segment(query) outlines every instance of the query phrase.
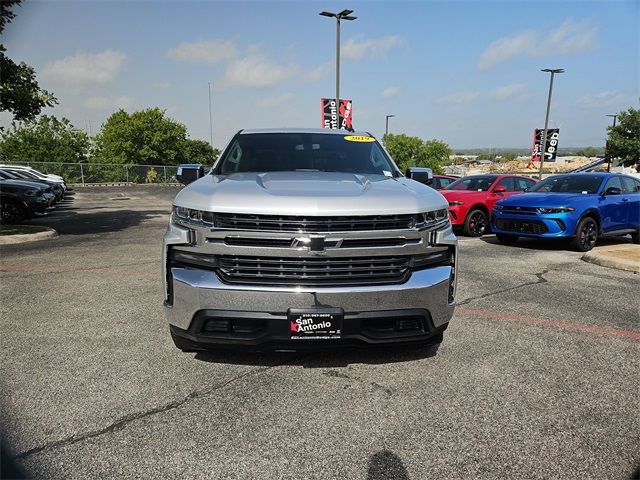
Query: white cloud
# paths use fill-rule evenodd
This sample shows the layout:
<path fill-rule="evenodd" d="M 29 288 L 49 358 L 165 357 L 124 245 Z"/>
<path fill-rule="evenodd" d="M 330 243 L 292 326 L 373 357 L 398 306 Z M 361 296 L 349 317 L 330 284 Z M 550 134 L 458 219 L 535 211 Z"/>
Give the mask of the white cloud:
<path fill-rule="evenodd" d="M 365 39 L 357 38 L 350 39 L 342 44 L 341 53 L 345 59 L 356 60 L 361 60 L 367 58 L 384 58 L 392 48 L 399 46 L 402 40 L 399 36 L 391 35 L 378 38 Z"/>
<path fill-rule="evenodd" d="M 384 98 L 388 98 L 392 97 L 396 95 L 400 92 L 400 87 L 396 86 L 391 86 L 382 91 L 382 97 Z"/>
<path fill-rule="evenodd" d="M 123 109 L 127 110 L 134 104 L 134 98 L 127 96 L 110 97 L 100 96 L 93 96 L 88 98 L 84 101 L 84 105 L 88 108 L 96 110 L 104 110 Z"/>
<path fill-rule="evenodd" d="M 519 96 L 523 94 L 526 90 L 526 86 L 524 84 L 516 83 L 496 88 L 489 93 L 489 98 L 500 101 L 514 98 Z"/>
<path fill-rule="evenodd" d="M 631 97 L 622 93 L 614 91 L 604 91 L 599 93 L 583 96 L 577 99 L 577 105 L 582 108 L 600 108 L 618 106 L 622 106 L 631 100 Z"/>
<path fill-rule="evenodd" d="M 99 53 L 80 53 L 58 60 L 52 61 L 46 64 L 42 71 L 42 76 L 56 82 L 82 86 L 98 84 L 105 84 L 113 81 L 123 68 L 127 60 L 127 55 L 123 52 L 111 50 L 106 50 Z"/>
<path fill-rule="evenodd" d="M 164 91 L 166 91 L 172 88 L 172 83 L 170 82 L 156 82 L 151 85 L 151 87 L 157 90 Z"/>
<path fill-rule="evenodd" d="M 215 40 L 209 40 L 198 42 L 183 42 L 177 47 L 167 51 L 168 57 L 174 60 L 191 63 L 209 64 L 212 65 L 224 60 L 230 60 L 236 56 L 236 47 L 233 41 Z"/>
<path fill-rule="evenodd" d="M 311 82 L 320 80 L 324 78 L 331 70 L 333 65 L 331 62 L 327 62 L 320 65 L 314 69 L 304 74 L 304 79 Z"/>
<path fill-rule="evenodd" d="M 486 70 L 498 64 L 517 57 L 540 57 L 555 54 L 567 54 L 576 53 L 592 49 L 595 45 L 595 39 L 596 29 L 588 22 L 580 22 L 576 23 L 571 20 L 567 20 L 550 32 L 544 32 L 543 39 L 539 39 L 539 35 L 533 30 L 524 31 L 515 35 L 501 38 L 490 44 L 480 56 L 478 66 L 482 70 Z"/>
<path fill-rule="evenodd" d="M 258 52 L 252 49 L 246 57 L 233 60 L 228 65 L 224 75 L 222 81 L 218 86 L 222 88 L 231 88 L 262 89 L 275 86 L 294 76 L 300 69 L 294 65 L 280 65 L 272 61 L 267 55 Z"/>
<path fill-rule="evenodd" d="M 264 98 L 260 100 L 255 105 L 260 108 L 273 108 L 277 106 L 281 105 L 292 99 L 294 96 L 292 93 L 289 92 L 278 95 Z"/>
<path fill-rule="evenodd" d="M 440 97 L 436 99 L 436 103 L 443 105 L 455 106 L 460 105 L 466 104 L 474 101 L 479 97 L 479 93 L 474 91 L 463 91 L 452 94 Z"/>

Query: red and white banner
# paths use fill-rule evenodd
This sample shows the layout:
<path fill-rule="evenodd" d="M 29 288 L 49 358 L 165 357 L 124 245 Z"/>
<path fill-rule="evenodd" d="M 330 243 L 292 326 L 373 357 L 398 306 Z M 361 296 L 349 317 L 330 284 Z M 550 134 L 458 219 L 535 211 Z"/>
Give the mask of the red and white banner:
<path fill-rule="evenodd" d="M 352 121 L 352 101 L 348 99 L 341 99 L 340 102 L 339 108 L 336 108 L 336 103 L 335 99 L 327 98 L 321 98 L 321 108 L 322 122 L 321 124 L 322 128 L 326 128 L 350 130 L 353 130 Z"/>

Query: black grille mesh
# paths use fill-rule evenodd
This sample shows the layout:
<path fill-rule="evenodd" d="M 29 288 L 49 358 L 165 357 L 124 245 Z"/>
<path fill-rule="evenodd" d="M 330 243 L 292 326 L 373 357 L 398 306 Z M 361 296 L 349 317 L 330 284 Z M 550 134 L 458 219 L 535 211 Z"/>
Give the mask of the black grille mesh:
<path fill-rule="evenodd" d="M 311 217 L 297 216 L 281 216 L 219 213 L 215 215 L 215 221 L 216 227 L 226 229 L 299 232 L 331 232 L 388 230 L 413 228 L 415 221 L 415 216 L 410 214 L 403 215 L 353 216 Z"/>
<path fill-rule="evenodd" d="M 359 258 L 298 258 L 227 256 L 220 256 L 218 273 L 222 280 L 228 283 L 249 284 L 328 286 L 333 285 L 366 285 L 396 283 L 402 283 L 409 274 L 409 257 L 404 256 Z"/>

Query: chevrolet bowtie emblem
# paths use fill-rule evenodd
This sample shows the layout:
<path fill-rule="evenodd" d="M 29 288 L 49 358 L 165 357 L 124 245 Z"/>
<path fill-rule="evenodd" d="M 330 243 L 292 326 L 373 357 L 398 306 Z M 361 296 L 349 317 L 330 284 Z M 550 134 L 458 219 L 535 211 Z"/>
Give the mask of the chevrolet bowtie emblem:
<path fill-rule="evenodd" d="M 307 237 L 298 237 L 292 240 L 291 248 L 297 248 L 304 247 L 308 248 L 311 253 L 324 253 L 327 248 L 339 248 L 342 242 L 342 239 L 327 239 L 323 236 L 311 236 Z"/>

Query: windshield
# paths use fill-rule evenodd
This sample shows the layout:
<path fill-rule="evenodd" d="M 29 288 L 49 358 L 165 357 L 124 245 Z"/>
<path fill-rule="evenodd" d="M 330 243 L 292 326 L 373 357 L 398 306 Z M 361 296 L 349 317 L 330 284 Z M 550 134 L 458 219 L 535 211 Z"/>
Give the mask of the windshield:
<path fill-rule="evenodd" d="M 263 134 L 240 134 L 235 137 L 214 170 L 217 174 L 226 175 L 241 172 L 306 171 L 324 171 L 397 176 L 398 172 L 377 141 L 370 137 L 345 134 L 344 135 L 307 133 L 267 133 Z"/>
<path fill-rule="evenodd" d="M 450 184 L 445 190 L 464 190 L 483 191 L 487 191 L 490 187 L 494 181 L 496 177 L 494 176 L 484 175 L 486 176 L 475 176 L 465 177 L 458 180 Z"/>
<path fill-rule="evenodd" d="M 13 171 L 8 172 L 16 178 L 27 179 L 31 180 L 32 179 L 37 179 L 37 177 L 29 172 L 24 171 L 20 170 L 11 170 Z"/>
<path fill-rule="evenodd" d="M 564 193 L 585 193 L 592 194 L 597 192 L 602 181 L 603 177 L 595 175 L 586 175 L 568 174 L 570 175 L 554 176 L 546 178 L 529 189 L 529 192 Z"/>

